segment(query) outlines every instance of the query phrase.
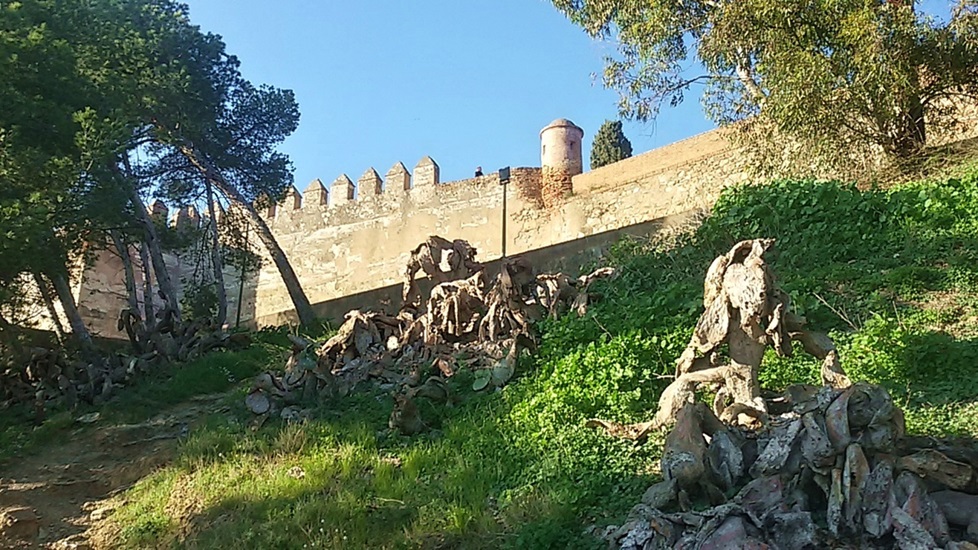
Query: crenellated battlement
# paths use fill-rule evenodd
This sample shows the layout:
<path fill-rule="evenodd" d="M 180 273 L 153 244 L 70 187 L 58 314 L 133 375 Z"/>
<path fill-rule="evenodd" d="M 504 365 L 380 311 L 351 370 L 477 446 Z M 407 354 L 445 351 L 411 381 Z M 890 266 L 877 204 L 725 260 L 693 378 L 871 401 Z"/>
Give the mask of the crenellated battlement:
<path fill-rule="evenodd" d="M 467 202 L 483 200 L 487 193 L 500 194 L 498 173 L 490 173 L 484 176 L 446 182 L 440 182 L 440 166 L 429 156 L 424 156 L 410 173 L 402 162 L 395 163 L 383 178 L 375 168 L 370 167 L 355 181 L 344 173 L 337 177 L 327 188 L 320 179 L 313 179 L 301 194 L 296 188 L 289 189 L 278 203 L 272 203 L 265 198 L 255 201 L 258 212 L 269 224 L 275 234 L 280 235 L 313 231 L 330 226 L 355 225 L 386 217 L 399 215 L 405 217 L 436 207 L 441 208 L 451 204 L 463 205 Z M 540 168 L 514 168 L 511 177 L 511 187 L 533 204 L 539 203 Z"/>
<path fill-rule="evenodd" d="M 150 202 L 146 207 L 151 218 L 165 224 L 169 227 L 178 231 L 182 231 L 190 229 L 195 229 L 200 227 L 202 219 L 200 214 L 194 205 L 188 205 L 177 208 L 171 212 L 170 209 L 163 201 L 157 199 Z M 219 207 L 215 213 L 219 216 L 225 212 Z"/>

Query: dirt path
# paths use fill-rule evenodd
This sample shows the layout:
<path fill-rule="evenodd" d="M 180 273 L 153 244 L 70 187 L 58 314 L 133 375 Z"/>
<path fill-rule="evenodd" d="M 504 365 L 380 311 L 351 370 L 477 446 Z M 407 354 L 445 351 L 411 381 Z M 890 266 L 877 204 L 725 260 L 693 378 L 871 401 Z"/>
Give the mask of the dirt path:
<path fill-rule="evenodd" d="M 220 408 L 220 402 L 224 394 L 199 397 L 170 409 L 141 424 L 111 425 L 96 421 L 90 426 L 79 425 L 77 429 L 65 434 L 63 441 L 48 446 L 35 455 L 0 465 L 0 550 L 33 548 L 78 549 L 90 548 L 84 532 L 106 513 L 104 501 L 128 487 L 174 457 L 178 441 L 188 433 L 198 419 Z"/>

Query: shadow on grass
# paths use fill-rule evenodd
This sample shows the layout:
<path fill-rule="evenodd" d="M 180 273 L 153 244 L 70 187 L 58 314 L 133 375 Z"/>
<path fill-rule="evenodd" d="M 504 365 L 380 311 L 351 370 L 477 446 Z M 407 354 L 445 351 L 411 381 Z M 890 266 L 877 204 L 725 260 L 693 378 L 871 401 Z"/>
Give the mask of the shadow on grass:
<path fill-rule="evenodd" d="M 119 519 L 126 547 L 171 546 L 182 532 L 187 538 L 179 544 L 192 547 L 329 548 L 600 548 L 605 544 L 583 533 L 588 522 L 606 524 L 632 506 L 651 481 L 652 475 L 608 475 L 596 461 L 587 465 L 567 460 L 561 469 L 562 450 L 536 448 L 510 432 L 511 408 L 502 394 L 472 398 L 446 414 L 441 430 L 413 438 L 382 435 L 390 405 L 387 396 L 360 394 L 332 409 L 324 408 L 317 419 L 298 425 L 269 424 L 256 433 L 246 427 L 245 417 L 213 417 L 187 440 L 173 466 L 161 476 L 172 478 L 167 488 L 147 497 L 139 487 L 128 499 L 138 504 Z M 603 504 L 617 496 L 622 504 L 616 509 Z M 176 517 L 166 515 L 174 510 L 186 511 Z"/>
<path fill-rule="evenodd" d="M 0 463 L 15 457 L 29 456 L 73 431 L 75 436 L 83 436 L 107 423 L 133 423 L 145 421 L 166 409 L 199 395 L 218 393 L 227 391 L 243 380 L 253 377 L 264 368 L 274 351 L 266 346 L 255 346 L 241 351 L 216 351 L 189 363 L 169 366 L 136 379 L 130 385 L 116 389 L 116 395 L 105 403 L 80 405 L 73 410 L 55 409 L 49 412 L 48 417 L 41 425 L 35 425 L 33 409 L 27 406 L 12 407 L 0 414 Z M 101 420 L 97 425 L 83 426 L 75 423 L 74 419 L 90 412 L 100 412 Z"/>

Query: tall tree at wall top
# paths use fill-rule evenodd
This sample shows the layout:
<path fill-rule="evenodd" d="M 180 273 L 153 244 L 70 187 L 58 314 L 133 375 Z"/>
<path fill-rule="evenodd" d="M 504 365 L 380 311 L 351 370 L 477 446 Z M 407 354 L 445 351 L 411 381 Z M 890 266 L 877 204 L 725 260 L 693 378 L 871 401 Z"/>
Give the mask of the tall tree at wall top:
<path fill-rule="evenodd" d="M 595 135 L 591 151 L 590 162 L 591 170 L 631 157 L 632 153 L 632 147 L 630 142 L 624 134 L 621 121 L 614 121 L 606 120 Z"/>
<path fill-rule="evenodd" d="M 925 143 L 925 124 L 946 128 L 955 121 L 947 100 L 978 97 L 978 4 L 970 0 L 959 0 L 946 22 L 916 10 L 913 0 L 874 1 L 856 0 L 797 2 L 790 0 L 696 0 L 676 3 L 670 0 L 552 0 L 554 5 L 592 36 L 617 38 L 619 55 L 607 58 L 603 81 L 620 92 L 619 109 L 624 116 L 641 120 L 654 119 L 663 104 L 676 106 L 695 85 L 704 85 L 703 101 L 710 119 L 722 125 L 750 119 L 751 123 L 738 125 L 746 142 L 778 141 L 770 151 L 776 156 L 784 152 L 785 137 L 798 145 L 796 152 L 809 158 L 814 156 L 838 165 L 866 155 L 867 150 L 878 150 L 895 159 L 914 155 Z"/>

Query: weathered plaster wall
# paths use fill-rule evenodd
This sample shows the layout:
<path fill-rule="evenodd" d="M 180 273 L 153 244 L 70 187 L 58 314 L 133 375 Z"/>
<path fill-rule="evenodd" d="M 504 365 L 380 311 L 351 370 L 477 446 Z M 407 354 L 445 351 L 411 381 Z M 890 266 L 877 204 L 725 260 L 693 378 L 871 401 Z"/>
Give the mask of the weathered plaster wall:
<path fill-rule="evenodd" d="M 419 182 L 416 171 L 415 186 L 405 191 L 403 184 L 385 187 L 381 194 L 359 192 L 356 199 L 326 206 L 303 203 L 299 208 L 286 209 L 279 205 L 273 218 L 267 220 L 273 232 L 288 256 L 309 299 L 314 304 L 386 286 L 400 282 L 411 250 L 431 235 L 465 239 L 478 249 L 480 259 L 490 259 L 501 255 L 503 189 L 496 174 L 447 183 Z M 274 264 L 266 257 L 256 283 L 257 310 L 254 315 L 259 324 L 273 324 L 289 319 L 292 304 Z M 507 189 L 507 206 L 510 212 L 538 208 L 540 173 L 539 168 L 514 168 Z M 514 249 L 516 238 L 511 219 L 507 240 L 508 251 Z"/>
<path fill-rule="evenodd" d="M 125 332 L 116 329 L 120 311 L 128 306 L 124 267 L 121 257 L 114 248 L 91 252 L 84 269 L 74 286 L 77 305 L 80 313 L 93 335 L 109 338 L 126 338 Z M 228 301 L 228 323 L 233 326 L 236 319 L 238 304 L 242 304 L 242 320 L 253 319 L 255 305 L 254 284 L 240 285 L 241 280 L 236 269 L 232 267 L 224 267 L 225 284 Z M 209 264 L 198 264 L 193 255 L 187 252 L 179 255 L 172 252 L 164 252 L 164 260 L 171 278 L 176 287 L 178 301 L 182 300 L 184 287 L 182 280 L 191 275 L 194 269 L 211 269 Z M 144 272 L 138 252 L 135 248 L 130 248 L 130 259 L 133 265 L 137 299 L 140 309 L 139 314 L 143 315 L 144 291 Z M 164 305 L 163 300 L 154 294 L 148 297 L 153 301 L 155 311 L 160 311 Z M 67 320 L 59 309 L 63 324 L 67 325 Z M 46 328 L 51 324 L 43 322 L 38 325 Z M 239 293 L 243 289 L 243 299 L 239 301 Z"/>
<path fill-rule="evenodd" d="M 441 184 L 438 164 L 426 156 L 411 172 L 398 162 L 383 177 L 371 168 L 355 181 L 343 174 L 328 186 L 316 179 L 302 193 L 293 188 L 280 203 L 263 208 L 263 214 L 291 262 L 309 298 L 319 315 L 336 319 L 352 307 L 398 306 L 398 289 L 410 251 L 430 235 L 469 240 L 478 250 L 481 261 L 492 262 L 501 256 L 503 189 L 496 174 Z M 721 130 L 708 132 L 586 173 L 560 172 L 571 180 L 573 193 L 544 198 L 549 158 L 543 155 L 543 168 L 515 168 L 507 192 L 507 253 L 527 255 L 539 268 L 576 268 L 582 258 L 592 258 L 624 234 L 653 233 L 663 221 L 710 207 L 725 187 L 750 181 L 744 162 Z M 228 322 L 234 325 L 240 296 L 242 323 L 263 326 L 295 321 L 291 302 L 273 263 L 266 257 L 259 272 L 241 281 L 233 268 L 225 271 L 229 302 Z M 125 306 L 121 261 L 110 254 L 99 258 L 78 284 L 80 308 L 94 330 L 103 335 L 117 335 L 114 324 L 119 309 Z M 180 258 L 170 257 L 177 280 L 183 267 Z M 973 128 L 958 135 L 958 139 L 976 134 Z"/>
<path fill-rule="evenodd" d="M 367 296 L 400 283 L 410 251 L 430 235 L 466 239 L 478 249 L 481 261 L 497 260 L 501 253 L 502 190 L 494 173 L 483 177 L 442 184 L 417 186 L 405 192 L 400 184 L 379 194 L 360 192 L 358 199 L 326 207 L 307 200 L 312 205 L 286 208 L 279 204 L 269 224 L 288 255 L 309 298 L 322 315 L 336 318 L 348 310 L 351 300 L 335 301 L 344 296 Z M 616 238 L 613 231 L 711 206 L 723 187 L 748 180 L 728 143 L 714 131 L 683 142 L 573 177 L 574 193 L 553 208 L 541 208 L 539 197 L 540 169 L 515 168 L 507 197 L 507 254 L 531 253 L 552 264 L 555 259 L 543 250 L 559 250 L 559 255 L 586 255 L 595 245 L 591 236 L 600 235 Z M 272 262 L 266 261 L 256 284 L 257 308 L 254 319 L 261 326 L 291 321 L 291 301 Z M 389 289 L 381 298 L 396 302 L 396 293 Z"/>

